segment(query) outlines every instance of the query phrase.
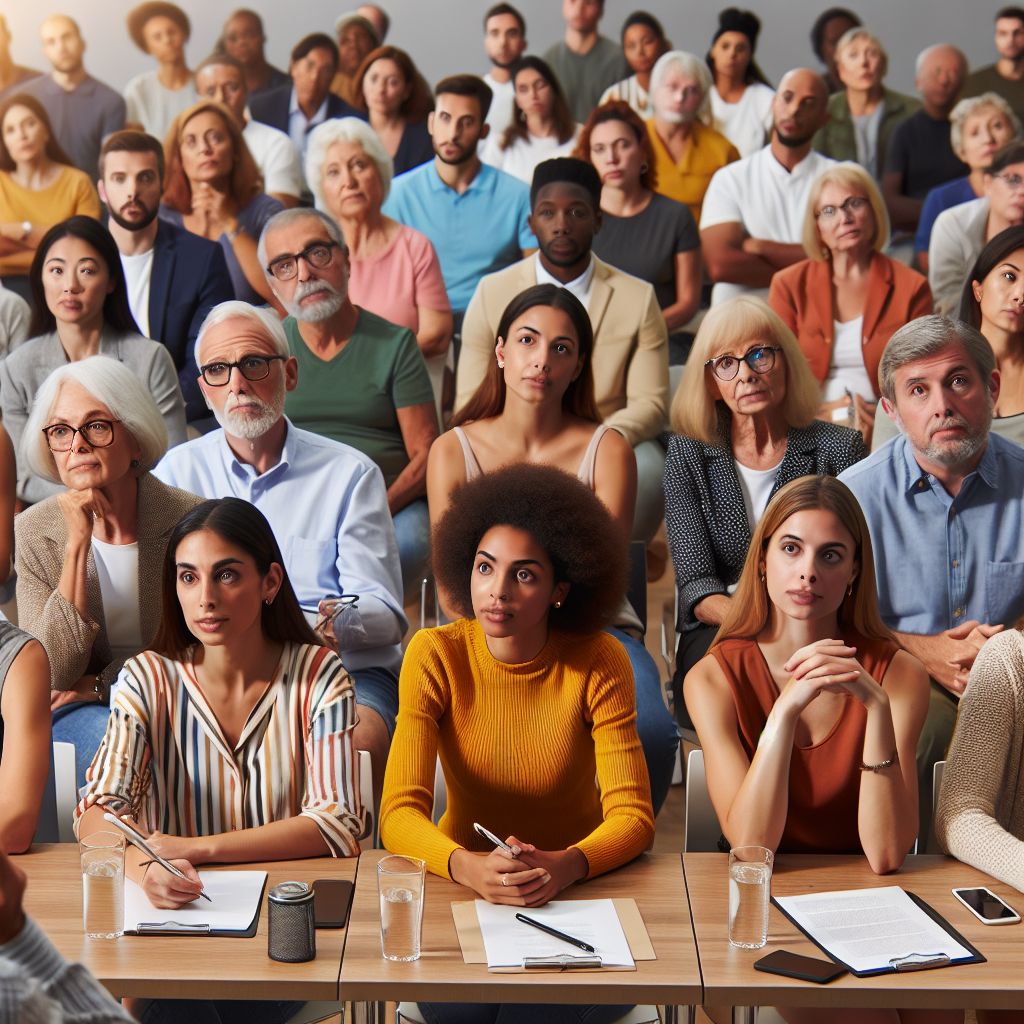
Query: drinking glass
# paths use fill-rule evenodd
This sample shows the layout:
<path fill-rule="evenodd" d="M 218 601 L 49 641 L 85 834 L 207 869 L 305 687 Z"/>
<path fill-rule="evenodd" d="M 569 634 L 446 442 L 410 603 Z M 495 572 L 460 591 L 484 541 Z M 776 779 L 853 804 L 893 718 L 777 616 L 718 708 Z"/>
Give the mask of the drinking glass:
<path fill-rule="evenodd" d="M 387 856 L 378 863 L 377 871 L 380 902 L 382 955 L 385 959 L 400 961 L 414 961 L 420 958 L 422 921 L 424 901 L 425 861 L 402 856 Z"/>
<path fill-rule="evenodd" d="M 759 949 L 767 943 L 771 876 L 774 858 L 772 851 L 760 846 L 744 846 L 729 850 L 729 940 L 732 945 L 747 949 Z"/>
<path fill-rule="evenodd" d="M 90 938 L 118 938 L 124 933 L 124 879 L 125 837 L 117 833 L 100 831 L 81 839 L 79 843 L 83 890 L 83 914 L 85 935 Z"/>

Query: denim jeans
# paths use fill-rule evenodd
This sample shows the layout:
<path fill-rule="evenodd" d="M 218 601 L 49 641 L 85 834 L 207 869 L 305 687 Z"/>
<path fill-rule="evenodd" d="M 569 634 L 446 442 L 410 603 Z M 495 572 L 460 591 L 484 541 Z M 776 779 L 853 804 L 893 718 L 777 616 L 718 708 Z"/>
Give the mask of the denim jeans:
<path fill-rule="evenodd" d="M 393 515 L 393 522 L 399 553 L 404 593 L 411 595 L 429 570 L 430 552 L 430 528 L 427 504 L 426 499 L 417 499 Z"/>
<path fill-rule="evenodd" d="M 105 734 L 110 711 L 107 705 L 94 702 L 76 702 L 59 708 L 52 713 L 52 740 L 71 743 L 75 746 L 76 788 L 80 791 L 86 784 L 86 772 L 94 757 Z"/>

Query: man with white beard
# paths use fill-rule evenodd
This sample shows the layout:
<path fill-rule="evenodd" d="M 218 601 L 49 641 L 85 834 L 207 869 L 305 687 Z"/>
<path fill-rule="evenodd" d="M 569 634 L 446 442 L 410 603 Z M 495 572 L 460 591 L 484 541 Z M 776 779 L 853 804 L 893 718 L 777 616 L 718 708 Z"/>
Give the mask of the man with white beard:
<path fill-rule="evenodd" d="M 357 594 L 356 612 L 347 612 L 324 631 L 325 639 L 337 648 L 355 684 L 359 715 L 355 733 L 356 747 L 371 752 L 375 793 L 380 791 L 398 705 L 397 684 L 402 655 L 400 643 L 407 625 L 402 609 L 398 554 L 382 476 L 374 461 L 351 447 L 296 427 L 284 416 L 285 395 L 298 385 L 298 367 L 280 321 L 274 311 L 236 300 L 214 306 L 199 331 L 195 352 L 200 371 L 199 387 L 221 428 L 171 450 L 153 472 L 160 480 L 207 498 L 234 496 L 250 501 L 267 517 L 281 548 L 286 569 L 301 606 L 312 621 L 319 613 L 321 599 Z"/>

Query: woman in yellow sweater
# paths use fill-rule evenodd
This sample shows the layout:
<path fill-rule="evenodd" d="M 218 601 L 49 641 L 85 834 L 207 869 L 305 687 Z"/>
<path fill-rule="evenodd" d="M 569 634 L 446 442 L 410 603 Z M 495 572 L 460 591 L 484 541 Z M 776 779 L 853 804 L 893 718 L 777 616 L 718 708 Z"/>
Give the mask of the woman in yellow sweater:
<path fill-rule="evenodd" d="M 571 884 L 618 867 L 642 853 L 653 840 L 654 824 L 647 773 L 635 726 L 635 696 L 629 661 L 620 643 L 602 631 L 621 604 L 625 581 L 626 539 L 599 498 L 579 480 L 549 466 L 519 464 L 489 473 L 461 487 L 433 533 L 435 578 L 465 618 L 436 629 L 418 631 L 405 654 L 400 681 L 398 719 L 384 783 L 380 836 L 389 851 L 424 858 L 430 871 L 467 886 L 488 901 L 529 907 L 546 903 Z M 428 1021 L 490 1022 L 583 1020 L 595 1024 L 620 1016 L 624 1008 L 420 1005 Z M 431 821 L 433 780 L 438 755 L 447 781 L 447 810 L 436 827 Z M 472 830 L 476 820 L 507 840 L 517 856 L 490 849 Z"/>

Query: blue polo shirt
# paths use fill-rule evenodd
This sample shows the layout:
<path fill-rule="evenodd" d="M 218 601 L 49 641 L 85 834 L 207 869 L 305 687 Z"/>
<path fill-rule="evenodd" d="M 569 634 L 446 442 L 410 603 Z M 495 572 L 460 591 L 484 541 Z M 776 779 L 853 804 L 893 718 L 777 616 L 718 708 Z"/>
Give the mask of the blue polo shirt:
<path fill-rule="evenodd" d="M 481 278 L 521 260 L 523 250 L 537 248 L 537 241 L 528 224 L 530 210 L 528 185 L 508 174 L 484 163 L 464 193 L 458 193 L 442 182 L 432 161 L 395 178 L 383 210 L 385 214 L 425 234 L 431 241 L 437 253 L 452 309 L 457 313 L 465 312 Z"/>
<path fill-rule="evenodd" d="M 970 620 L 1012 626 L 1024 612 L 1024 448 L 992 432 L 978 468 L 966 477 L 957 496 L 952 498 L 939 481 L 919 467 L 908 439 L 902 434 L 838 476 L 856 495 L 866 518 L 872 541 L 881 615 L 891 630 L 931 636 Z"/>

